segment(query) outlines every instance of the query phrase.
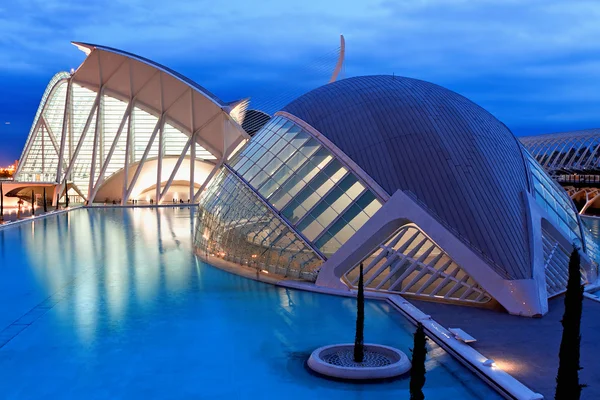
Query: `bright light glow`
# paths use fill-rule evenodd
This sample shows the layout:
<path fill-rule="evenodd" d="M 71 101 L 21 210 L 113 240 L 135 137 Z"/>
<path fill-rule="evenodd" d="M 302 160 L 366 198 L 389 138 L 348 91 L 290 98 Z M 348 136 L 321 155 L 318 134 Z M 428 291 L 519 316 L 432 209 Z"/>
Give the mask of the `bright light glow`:
<path fill-rule="evenodd" d="M 55 147 L 45 144 L 60 142 L 64 116 L 64 106 L 67 102 L 68 74 L 60 73 L 53 78 L 44 93 L 38 114 L 44 116 L 48 129 L 34 122 L 28 138 L 26 147 L 28 153 L 39 155 L 35 157 L 22 156 L 23 164 L 20 169 L 18 180 L 25 182 L 53 182 L 56 178 L 59 158 Z M 136 151 L 126 154 L 126 135 L 121 135 L 114 152 L 108 160 L 108 152 L 104 152 L 99 164 L 106 164 L 101 178 L 96 170 L 95 182 L 90 182 L 90 153 L 72 153 L 73 159 L 65 159 L 65 167 L 72 163 L 72 182 L 78 186 L 84 197 L 88 196 L 89 187 L 99 186 L 91 196 L 99 202 L 107 199 L 109 203 L 122 197 L 121 185 L 116 181 L 124 177 L 122 172 L 124 161 L 129 157 L 134 164 L 140 163 L 143 152 Z M 74 83 L 69 100 L 74 122 L 71 140 L 76 143 L 82 136 L 86 119 L 91 116 L 89 111 L 103 112 L 104 118 L 100 128 L 96 130 L 94 118 L 88 128 L 88 134 L 97 135 L 100 140 L 113 141 L 121 123 L 122 118 L 129 104 L 105 93 L 99 107 L 93 108 L 97 92 Z M 166 181 L 170 177 L 177 160 L 188 142 L 188 134 L 176 128 L 166 121 L 164 125 L 164 141 L 162 175 L 157 179 L 156 170 L 151 167 L 156 164 L 159 151 L 158 139 L 150 146 L 147 160 L 132 185 L 127 200 L 143 200 L 146 196 L 145 190 L 156 185 L 158 180 Z M 131 149 L 146 148 L 152 135 L 153 130 L 159 119 L 157 115 L 151 114 L 137 107 L 132 107 L 130 120 L 136 122 L 133 136 Z M 201 160 L 213 160 L 217 158 L 200 145 L 196 144 L 196 156 L 198 158 L 194 180 L 200 186 L 212 168 Z M 174 177 L 174 181 L 189 181 L 189 160 L 184 160 Z M 178 201 L 187 196 L 183 190 L 183 197 L 176 193 L 173 200 Z M 104 180 L 99 187 L 100 179 Z M 110 177 L 114 177 L 111 185 Z"/>
<path fill-rule="evenodd" d="M 269 274 L 269 271 L 265 270 L 261 270 L 262 273 Z"/>

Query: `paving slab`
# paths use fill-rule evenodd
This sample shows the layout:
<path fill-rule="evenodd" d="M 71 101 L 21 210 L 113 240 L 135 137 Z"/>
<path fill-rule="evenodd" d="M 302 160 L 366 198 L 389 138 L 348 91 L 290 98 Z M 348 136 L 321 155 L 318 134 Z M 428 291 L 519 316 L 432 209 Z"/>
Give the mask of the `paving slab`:
<path fill-rule="evenodd" d="M 549 312 L 541 318 L 532 318 L 513 316 L 503 312 L 477 308 L 442 304 L 422 301 L 411 300 L 409 301 L 447 328 L 460 328 L 478 340 L 471 346 L 484 355 L 496 361 L 497 366 L 502 368 L 535 391 L 544 395 L 546 399 L 554 399 L 555 379 L 558 367 L 558 355 L 562 332 L 561 318 L 564 312 L 564 297 L 560 296 L 549 301 Z M 582 399 L 596 400 L 600 398 L 600 303 L 589 299 L 584 299 L 582 322 L 581 363 L 583 369 L 580 373 L 580 382 L 590 385 L 583 390 Z"/>

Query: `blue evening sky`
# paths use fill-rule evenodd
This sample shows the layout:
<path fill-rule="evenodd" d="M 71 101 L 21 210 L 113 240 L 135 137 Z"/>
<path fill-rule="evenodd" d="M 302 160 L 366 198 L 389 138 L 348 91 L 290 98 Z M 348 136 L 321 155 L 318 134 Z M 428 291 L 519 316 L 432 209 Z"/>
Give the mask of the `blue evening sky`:
<path fill-rule="evenodd" d="M 600 47 L 600 3 L 596 1 L 538 0 L 328 0 L 324 1 L 244 0 L 2 0 L 0 4 L 0 166 L 18 158 L 46 84 L 55 72 L 77 68 L 85 56 L 70 44 L 71 40 L 103 44 L 132 52 L 164 64 L 193 79 L 226 101 L 250 96 L 263 103 L 272 97 L 290 100 L 290 94 L 307 91 L 327 81 L 334 60 L 325 56 L 337 47 L 340 33 L 345 34 L 347 47 L 345 76 L 392 73 L 431 81 L 461 93 L 490 111 L 519 136 L 600 126 Z"/>

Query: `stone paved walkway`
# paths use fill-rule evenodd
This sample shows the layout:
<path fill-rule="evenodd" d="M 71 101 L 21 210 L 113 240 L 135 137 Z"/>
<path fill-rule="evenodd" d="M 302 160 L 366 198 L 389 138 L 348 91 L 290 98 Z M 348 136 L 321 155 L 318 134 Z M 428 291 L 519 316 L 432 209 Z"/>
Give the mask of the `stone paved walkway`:
<path fill-rule="evenodd" d="M 533 390 L 544 395 L 546 399 L 554 399 L 555 378 L 558 366 L 558 355 L 562 331 L 561 320 L 564 310 L 564 296 L 550 300 L 548 314 L 541 318 L 529 318 L 514 316 L 499 312 L 482 309 L 411 300 L 412 303 L 447 328 L 459 327 L 479 340 L 472 346 L 485 356 L 495 360 L 497 364 Z M 585 298 L 582 321 L 581 365 L 585 368 L 580 372 L 580 381 L 590 386 L 583 390 L 582 399 L 596 400 L 600 398 L 600 303 Z"/>

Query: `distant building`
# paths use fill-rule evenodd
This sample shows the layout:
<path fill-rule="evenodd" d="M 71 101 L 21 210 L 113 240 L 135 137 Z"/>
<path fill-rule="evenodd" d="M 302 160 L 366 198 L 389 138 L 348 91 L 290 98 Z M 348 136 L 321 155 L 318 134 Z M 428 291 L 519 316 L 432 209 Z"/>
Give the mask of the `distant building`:
<path fill-rule="evenodd" d="M 271 116 L 261 111 L 249 109 L 246 113 L 242 126 L 247 133 L 252 136 L 262 128 L 271 118 Z"/>
<path fill-rule="evenodd" d="M 0 180 L 12 180 L 14 174 L 16 170 L 19 161 L 15 161 L 13 164 L 5 167 L 0 167 Z"/>
<path fill-rule="evenodd" d="M 590 129 L 586 130 L 548 134 L 519 138 L 524 146 L 546 171 L 552 177 L 563 186 L 575 203 L 581 214 L 600 214 L 600 129 Z"/>

